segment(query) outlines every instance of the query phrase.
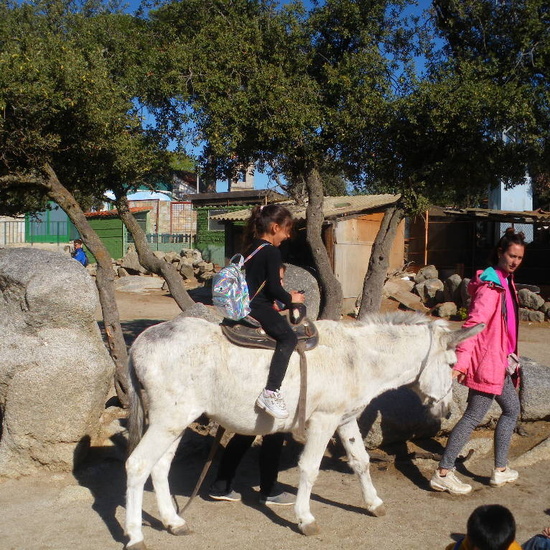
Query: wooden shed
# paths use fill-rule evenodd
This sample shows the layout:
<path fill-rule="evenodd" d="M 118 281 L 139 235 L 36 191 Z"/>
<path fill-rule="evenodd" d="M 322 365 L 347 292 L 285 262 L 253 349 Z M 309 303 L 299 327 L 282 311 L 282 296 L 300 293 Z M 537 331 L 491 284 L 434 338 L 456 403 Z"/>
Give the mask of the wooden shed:
<path fill-rule="evenodd" d="M 419 267 L 429 264 L 435 265 L 440 273 L 440 278 L 445 278 L 457 272 L 460 276 L 470 277 L 479 269 L 485 268 L 489 263 L 489 255 L 507 227 L 513 227 L 525 233 L 527 248 L 524 261 L 516 276 L 517 282 L 537 284 L 547 284 L 550 279 L 550 213 L 539 211 L 509 211 L 475 208 L 455 209 L 435 207 L 410 222 L 408 229 L 407 248 L 407 260 Z"/>
<path fill-rule="evenodd" d="M 323 207 L 324 218 L 323 231 L 323 240 L 328 252 L 334 273 L 342 286 L 344 301 L 344 312 L 352 311 L 356 300 L 362 291 L 363 282 L 366 274 L 373 244 L 383 218 L 385 210 L 399 199 L 399 195 L 358 195 L 353 196 L 325 197 Z M 291 202 L 287 202 L 283 204 L 290 209 L 297 222 L 297 236 L 291 243 L 283 243 L 281 249 L 284 260 L 308 269 L 314 273 L 314 264 L 305 237 L 305 227 L 306 209 Z M 243 223 L 249 218 L 250 208 L 218 215 L 212 218 L 226 224 L 226 259 L 241 251 L 238 245 Z M 404 222 L 399 227 L 390 255 L 389 270 L 402 269 L 404 262 Z M 234 247 L 229 248 L 232 242 Z"/>

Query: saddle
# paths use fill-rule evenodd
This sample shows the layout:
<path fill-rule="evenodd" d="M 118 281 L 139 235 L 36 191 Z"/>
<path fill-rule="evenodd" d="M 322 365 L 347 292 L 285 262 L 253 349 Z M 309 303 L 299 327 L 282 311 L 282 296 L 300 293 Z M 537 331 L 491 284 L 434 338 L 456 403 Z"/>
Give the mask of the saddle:
<path fill-rule="evenodd" d="M 276 340 L 271 337 L 263 330 L 258 322 L 249 316 L 239 321 L 233 321 L 225 318 L 221 324 L 222 332 L 229 341 L 239 346 L 246 347 L 268 349 L 274 350 L 276 346 Z M 316 326 L 308 317 L 304 317 L 300 323 L 295 325 L 289 323 L 298 338 L 298 345 L 302 344 L 305 351 L 313 349 L 318 345 L 318 332 Z"/>

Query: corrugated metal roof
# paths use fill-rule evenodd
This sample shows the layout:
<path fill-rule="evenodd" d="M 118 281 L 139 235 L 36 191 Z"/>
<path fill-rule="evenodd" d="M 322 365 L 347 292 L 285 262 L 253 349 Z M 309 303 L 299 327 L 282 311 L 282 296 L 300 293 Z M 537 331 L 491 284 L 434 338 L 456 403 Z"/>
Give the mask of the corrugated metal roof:
<path fill-rule="evenodd" d="M 467 208 L 463 209 L 444 209 L 445 215 L 454 216 L 462 216 L 474 218 L 481 218 L 505 222 L 515 222 L 519 223 L 524 222 L 550 222 L 550 213 L 541 210 L 531 211 L 510 211 L 490 209 L 474 208 Z"/>
<path fill-rule="evenodd" d="M 364 212 L 378 209 L 393 204 L 399 199 L 400 195 L 383 194 L 385 195 L 362 195 L 350 196 L 324 197 L 323 208 L 325 219 L 335 218 L 364 213 Z M 246 209 L 229 212 L 212 216 L 211 219 L 221 221 L 244 221 L 249 218 L 251 209 Z M 292 212 L 294 219 L 305 219 L 306 215 L 306 207 L 297 205 L 292 201 L 278 203 L 287 207 Z"/>

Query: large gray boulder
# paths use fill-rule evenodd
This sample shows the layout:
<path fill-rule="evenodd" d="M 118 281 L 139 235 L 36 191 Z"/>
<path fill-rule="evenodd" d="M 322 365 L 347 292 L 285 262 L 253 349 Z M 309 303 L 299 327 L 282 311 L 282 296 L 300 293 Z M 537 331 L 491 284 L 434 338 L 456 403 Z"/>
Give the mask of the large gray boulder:
<path fill-rule="evenodd" d="M 520 396 L 521 404 L 521 417 L 523 421 L 550 420 L 550 367 L 537 364 L 536 362 L 526 357 L 521 357 L 522 372 Z"/>
<path fill-rule="evenodd" d="M 318 317 L 320 308 L 320 293 L 318 283 L 314 276 L 310 274 L 307 270 L 292 264 L 286 264 L 286 269 L 283 281 L 283 285 L 287 291 L 296 290 L 296 291 L 303 290 L 306 298 L 305 303 L 307 310 L 307 316 L 314 321 Z"/>
<path fill-rule="evenodd" d="M 0 441 L 0 475 L 14 477 L 31 473 L 40 469 L 67 471 L 83 456 L 99 429 L 99 422 L 112 382 L 114 366 L 103 342 L 94 315 L 97 302 L 95 285 L 85 268 L 76 261 L 58 253 L 28 248 L 0 250 L 0 402 L 0 418 L 2 422 Z"/>

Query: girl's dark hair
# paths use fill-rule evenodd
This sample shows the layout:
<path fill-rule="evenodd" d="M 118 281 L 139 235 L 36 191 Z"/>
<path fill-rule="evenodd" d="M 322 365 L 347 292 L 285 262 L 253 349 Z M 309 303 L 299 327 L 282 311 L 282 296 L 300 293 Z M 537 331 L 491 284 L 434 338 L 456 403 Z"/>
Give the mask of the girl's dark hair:
<path fill-rule="evenodd" d="M 520 231 L 516 233 L 514 227 L 508 227 L 494 249 L 491 254 L 490 261 L 492 265 L 497 265 L 499 260 L 498 254 L 506 252 L 511 245 L 514 244 L 525 246 L 525 237 L 524 233 Z"/>
<path fill-rule="evenodd" d="M 481 550 L 507 550 L 510 545 L 515 540 L 516 528 L 515 520 L 510 510 L 503 506 L 495 504 L 496 505 L 484 505 L 475 509 L 470 516 L 467 523 L 467 535 L 471 545 Z"/>
<path fill-rule="evenodd" d="M 272 223 L 278 224 L 282 227 L 288 227 L 292 226 L 293 221 L 291 212 L 284 206 L 277 204 L 269 204 L 264 206 L 257 206 L 253 208 L 245 229 L 243 242 L 245 246 L 249 245 L 253 240 L 259 238 L 268 232 Z"/>

